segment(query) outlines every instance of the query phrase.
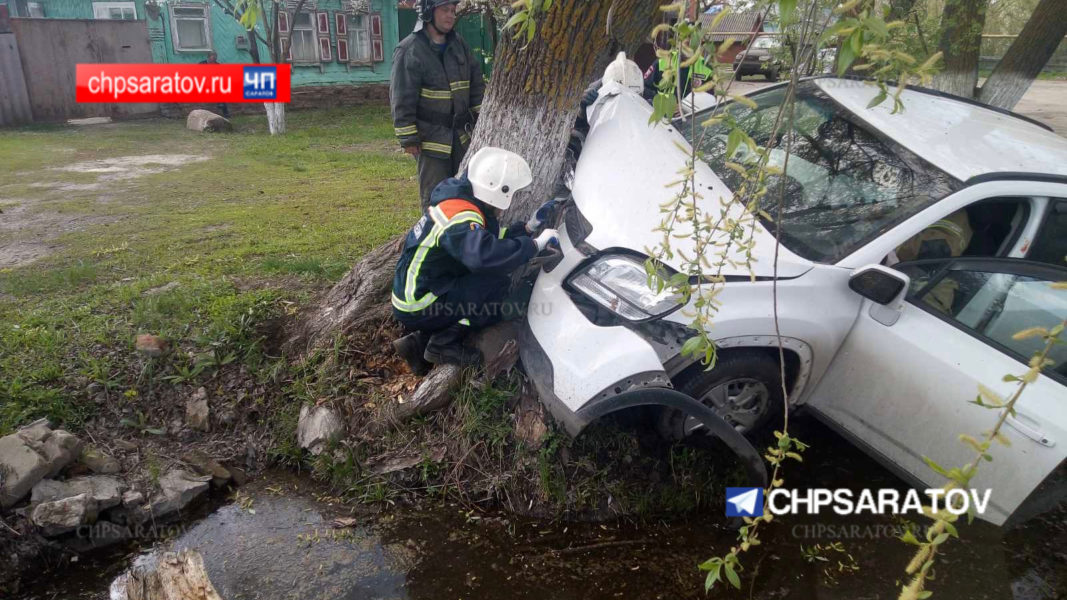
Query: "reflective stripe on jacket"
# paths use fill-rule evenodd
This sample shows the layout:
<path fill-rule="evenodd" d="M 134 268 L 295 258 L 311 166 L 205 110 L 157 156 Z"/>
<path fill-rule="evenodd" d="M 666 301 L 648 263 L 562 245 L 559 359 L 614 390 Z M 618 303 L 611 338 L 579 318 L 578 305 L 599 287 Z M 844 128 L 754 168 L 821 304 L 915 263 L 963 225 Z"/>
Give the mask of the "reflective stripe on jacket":
<path fill-rule="evenodd" d="M 402 147 L 416 145 L 431 155 L 446 159 L 451 154 L 454 130 L 463 149 L 471 141 L 464 125 L 469 123 L 472 128 L 481 104 L 485 87 L 480 63 L 474 57 L 467 43 L 454 32 L 448 34 L 443 54 L 438 54 L 424 31 L 420 30 L 407 36 L 395 49 L 391 74 L 390 101 L 395 133 Z"/>
<path fill-rule="evenodd" d="M 395 271 L 391 302 L 398 311 L 409 312 L 424 310 L 453 287 L 458 279 L 470 273 L 488 273 L 507 274 L 529 261 L 537 252 L 536 243 L 526 234 L 522 222 L 513 224 L 511 228 L 501 229 L 494 215 L 483 211 L 473 195 L 469 181 L 463 176 L 445 180 L 435 188 L 425 213 L 406 236 L 403 249 Z"/>

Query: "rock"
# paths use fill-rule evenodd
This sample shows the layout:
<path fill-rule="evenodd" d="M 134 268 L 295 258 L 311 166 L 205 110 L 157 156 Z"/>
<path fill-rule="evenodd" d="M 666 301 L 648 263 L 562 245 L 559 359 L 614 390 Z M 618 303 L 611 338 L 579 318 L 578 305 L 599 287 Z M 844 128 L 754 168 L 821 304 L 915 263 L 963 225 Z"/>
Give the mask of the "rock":
<path fill-rule="evenodd" d="M 197 109 L 190 112 L 187 118 L 187 128 L 194 131 L 207 132 L 232 131 L 233 127 L 230 121 L 221 116 L 209 111 L 201 109 Z"/>
<path fill-rule="evenodd" d="M 95 473 L 103 475 L 109 475 L 121 472 L 121 465 L 115 457 L 110 456 L 95 448 L 86 448 L 81 454 L 79 461 Z"/>
<path fill-rule="evenodd" d="M 84 494 L 89 496 L 100 510 L 109 508 L 121 504 L 123 492 L 128 488 L 123 481 L 115 477 L 107 475 L 90 476 L 73 478 L 66 481 L 59 481 L 48 479 L 43 480 L 33 487 L 31 502 L 37 504 L 56 501 Z"/>
<path fill-rule="evenodd" d="M 95 521 L 97 514 L 97 508 L 95 503 L 87 493 L 51 502 L 45 502 L 38 505 L 34 508 L 31 519 L 33 523 L 41 529 L 44 536 L 51 537 L 72 531 L 81 526 Z"/>
<path fill-rule="evenodd" d="M 245 470 L 239 467 L 234 467 L 232 466 L 228 468 L 232 476 L 234 484 L 238 486 L 245 486 L 249 480 L 249 477 Z"/>
<path fill-rule="evenodd" d="M 460 380 L 464 369 L 456 365 L 443 365 L 436 367 L 421 381 L 419 385 L 403 402 L 396 405 L 393 410 L 393 416 L 398 419 L 404 419 L 414 416 L 425 414 L 444 407 L 451 399 L 451 393 Z"/>
<path fill-rule="evenodd" d="M 148 509 L 153 517 L 158 518 L 180 510 L 186 506 L 196 498 L 208 490 L 212 476 L 197 476 L 180 469 L 172 469 L 160 478 L 159 483 L 161 490 L 158 494 L 153 495 L 150 501 Z"/>
<path fill-rule="evenodd" d="M 339 438 L 344 434 L 344 428 L 340 420 L 332 410 L 324 406 L 318 406 L 314 407 L 306 405 L 301 408 L 297 432 L 299 445 L 313 454 L 318 455 L 322 453 L 330 442 Z"/>
<path fill-rule="evenodd" d="M 374 475 L 382 475 L 406 469 L 421 464 L 424 460 L 424 456 L 420 454 L 397 455 L 393 454 L 391 455 L 382 455 L 368 460 L 366 467 L 367 472 Z M 438 446 L 432 450 L 430 454 L 425 459 L 434 462 L 439 462 L 444 459 L 446 452 L 446 447 L 442 446 Z"/>
<path fill-rule="evenodd" d="M 53 477 L 81 455 L 84 444 L 80 439 L 64 430 L 52 430 L 49 426 L 47 420 L 43 419 L 30 424 L 15 433 L 34 450 L 44 457 L 50 468 L 44 477 Z"/>
<path fill-rule="evenodd" d="M 179 286 L 179 282 L 173 281 L 166 284 L 156 287 L 148 289 L 142 292 L 142 296 L 153 296 L 162 294 L 171 290 Z"/>
<path fill-rule="evenodd" d="M 163 354 L 168 347 L 168 343 L 161 337 L 149 334 L 141 334 L 135 337 L 135 347 L 137 351 L 150 357 L 157 357 Z"/>
<path fill-rule="evenodd" d="M 31 447 L 19 436 L 13 434 L 0 438 L 0 506 L 5 508 L 14 505 L 24 496 L 31 491 L 32 487 L 47 475 L 50 469 L 48 461 Z"/>
<path fill-rule="evenodd" d="M 222 600 L 208 577 L 202 556 L 194 550 L 184 550 L 179 553 L 164 553 L 155 561 L 139 561 L 126 573 L 122 575 L 111 584 L 109 594 L 110 600 Z"/>
<path fill-rule="evenodd" d="M 191 428 L 205 432 L 210 431 L 210 410 L 207 397 L 207 392 L 204 387 L 200 387 L 194 395 L 186 401 L 186 422 Z"/>
<path fill-rule="evenodd" d="M 122 506 L 128 508 L 141 506 L 145 500 L 144 494 L 139 491 L 131 490 L 124 493 L 122 497 Z"/>
<path fill-rule="evenodd" d="M 229 482 L 232 476 L 229 470 L 200 450 L 195 450 L 183 455 L 182 460 L 192 465 L 196 471 L 203 475 L 210 475 L 212 478 L 212 484 L 216 487 L 223 487 Z"/>

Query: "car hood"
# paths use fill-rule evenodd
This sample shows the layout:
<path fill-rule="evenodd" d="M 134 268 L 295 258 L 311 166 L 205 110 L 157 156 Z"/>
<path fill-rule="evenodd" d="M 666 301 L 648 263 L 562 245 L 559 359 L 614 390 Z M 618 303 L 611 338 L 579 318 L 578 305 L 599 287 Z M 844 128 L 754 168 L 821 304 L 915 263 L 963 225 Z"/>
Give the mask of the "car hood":
<path fill-rule="evenodd" d="M 689 143 L 670 125 L 650 125 L 651 106 L 638 95 L 613 84 L 605 84 L 597 101 L 588 110 L 591 127 L 575 171 L 572 192 L 576 206 L 593 228 L 585 242 L 598 249 L 625 248 L 646 253 L 662 243 L 663 233 L 656 230 L 665 219 L 660 206 L 673 200 L 680 188 L 667 186 L 681 179 L 689 157 Z M 732 193 L 707 165 L 701 162 L 696 165 L 696 183 L 699 194 L 698 204 L 705 215 L 717 219 L 725 202 L 732 198 Z M 752 273 L 760 277 L 774 277 L 775 238 L 758 222 L 753 233 L 754 240 Z M 777 273 L 779 277 L 793 277 L 801 275 L 812 267 L 811 262 L 794 254 L 783 246 L 779 252 Z M 692 230 L 687 222 L 674 227 L 674 232 L 685 237 L 670 240 L 675 257 L 665 262 L 676 270 L 682 266 L 677 253 L 693 256 L 695 245 L 689 234 Z M 730 257 L 738 266 L 725 265 L 722 275 L 749 275 L 743 252 L 733 250 Z M 732 211 L 734 218 L 740 214 L 740 207 Z M 716 257 L 709 254 L 708 261 L 714 261 Z"/>
<path fill-rule="evenodd" d="M 740 53 L 735 57 L 734 62 L 738 62 L 742 60 L 757 60 L 762 56 L 773 56 L 769 50 L 761 48 L 752 48 L 745 52 Z"/>

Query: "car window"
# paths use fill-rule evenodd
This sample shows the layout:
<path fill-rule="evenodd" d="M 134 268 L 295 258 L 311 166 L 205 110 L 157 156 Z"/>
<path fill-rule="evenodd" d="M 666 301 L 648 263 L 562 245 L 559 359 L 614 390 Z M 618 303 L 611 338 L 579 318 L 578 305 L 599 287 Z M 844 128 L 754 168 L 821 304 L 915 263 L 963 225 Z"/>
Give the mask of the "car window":
<path fill-rule="evenodd" d="M 1027 255 L 1028 260 L 1047 263 L 1059 266 L 1067 266 L 1067 200 L 1059 199 L 1051 206 L 1046 220 L 1033 243 Z"/>
<path fill-rule="evenodd" d="M 914 280 L 912 285 L 913 295 L 909 300 L 941 315 L 1026 361 L 1045 344 L 1039 336 L 1020 340 L 1014 337 L 1018 332 L 1035 327 L 1052 328 L 1067 318 L 1067 291 L 1053 288 L 1050 279 L 1019 274 L 965 269 L 937 270 L 933 264 L 905 265 L 901 270 L 911 275 L 915 273 L 926 280 L 917 291 Z M 1067 344 L 1054 346 L 1049 358 L 1056 364 L 1051 369 L 1062 375 L 1067 375 Z"/>
<path fill-rule="evenodd" d="M 785 194 L 782 223 L 782 243 L 797 254 L 818 262 L 835 262 L 952 191 L 959 185 L 957 181 L 898 145 L 875 134 L 808 81 L 798 86 L 792 128 L 784 127 L 768 158 L 769 165 L 785 170 Z M 728 125 L 723 123 L 707 128 L 693 128 L 684 124 L 678 127 L 698 148 L 708 164 L 730 189 L 739 189 L 743 179 L 725 163 L 750 164 L 759 157 L 743 145 L 727 157 Z M 786 89 L 776 89 L 752 95 L 756 109 L 734 103 L 727 106 L 740 125 L 759 145 L 770 143 Z M 780 175 L 767 176 L 767 193 L 761 201 L 761 208 L 771 215 L 777 214 Z M 785 158 L 786 141 L 792 147 L 787 166 Z M 706 111 L 695 116 L 701 123 L 709 117 Z M 775 224 L 764 217 L 764 224 L 773 231 Z"/>

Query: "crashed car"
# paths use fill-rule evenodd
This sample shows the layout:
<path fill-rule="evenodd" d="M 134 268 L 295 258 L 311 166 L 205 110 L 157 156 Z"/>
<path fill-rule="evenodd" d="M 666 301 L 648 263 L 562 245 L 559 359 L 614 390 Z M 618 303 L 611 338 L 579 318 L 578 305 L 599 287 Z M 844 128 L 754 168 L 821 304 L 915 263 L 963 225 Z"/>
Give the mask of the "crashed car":
<path fill-rule="evenodd" d="M 946 481 L 925 463 L 924 456 L 950 468 L 972 461 L 975 452 L 956 438 L 989 430 L 998 414 L 973 403 L 981 385 L 1008 399 L 1018 385 L 1001 378 L 1024 372 L 1040 338 L 1014 339 L 1013 334 L 1031 327 L 1052 327 L 1067 317 L 1067 292 L 1049 285 L 1067 278 L 1067 141 L 1026 117 L 933 91 L 911 88 L 902 93 L 903 114 L 891 114 L 891 102 L 867 108 L 877 89 L 858 80 L 818 77 L 799 82 L 787 174 L 770 177 L 769 190 L 785 189 L 780 247 L 776 250 L 774 223 L 761 216 L 750 270 L 739 252 L 727 269 L 711 333 L 719 352 L 712 370 L 681 354 L 691 320 L 675 296 L 650 290 L 644 266 L 647 251 L 662 240 L 660 207 L 678 192 L 669 185 L 688 161 L 694 130 L 706 160 L 695 165 L 703 212 L 716 215 L 740 179 L 724 162 L 751 160 L 743 144 L 726 157 L 727 132 L 691 126 L 707 120 L 710 108 L 667 124 L 649 125 L 652 108 L 635 91 L 607 82 L 588 111 L 589 129 L 573 174 L 570 201 L 560 226 L 562 259 L 536 277 L 522 347 L 523 363 L 551 413 L 574 435 L 605 414 L 636 406 L 656 406 L 655 426 L 672 440 L 708 431 L 726 441 L 758 478 L 759 455 L 741 436 L 778 422 L 783 401 L 778 346 L 782 345 L 789 407 L 809 412 L 919 487 L 939 487 Z M 990 506 L 981 518 L 996 524 L 1015 523 L 1059 502 L 1067 485 L 1067 345 L 1059 345 L 1049 357 L 1056 362 L 1028 386 L 1002 431 L 1012 446 L 994 450 L 995 462 L 981 469 L 971 486 L 992 489 Z M 725 106 L 759 145 L 766 145 L 786 89 L 784 83 L 748 95 L 757 107 Z M 772 149 L 769 162 L 782 168 L 785 156 Z M 775 215 L 778 197 L 769 193 L 765 209 Z M 691 250 L 692 240 L 674 239 L 676 249 Z M 936 234 L 957 227 L 956 237 Z M 772 288 L 777 284 L 777 324 Z"/>

